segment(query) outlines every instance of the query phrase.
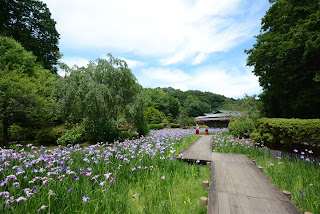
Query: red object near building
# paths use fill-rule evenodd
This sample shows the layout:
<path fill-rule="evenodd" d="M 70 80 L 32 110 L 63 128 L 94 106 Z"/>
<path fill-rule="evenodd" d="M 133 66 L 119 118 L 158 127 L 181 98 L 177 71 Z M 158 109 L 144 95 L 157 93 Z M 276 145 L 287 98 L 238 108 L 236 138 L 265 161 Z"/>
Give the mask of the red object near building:
<path fill-rule="evenodd" d="M 205 129 L 205 135 L 208 135 L 208 129 Z"/>
<path fill-rule="evenodd" d="M 199 134 L 199 130 L 197 128 L 196 133 L 198 136 Z"/>

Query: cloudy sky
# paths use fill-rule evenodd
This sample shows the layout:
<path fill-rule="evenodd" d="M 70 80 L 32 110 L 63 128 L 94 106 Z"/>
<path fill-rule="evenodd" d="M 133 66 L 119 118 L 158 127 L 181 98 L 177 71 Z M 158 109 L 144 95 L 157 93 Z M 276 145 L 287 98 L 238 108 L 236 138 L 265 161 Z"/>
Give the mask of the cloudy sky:
<path fill-rule="evenodd" d="M 270 6 L 268 0 L 133 0 L 43 0 L 49 8 L 53 18 L 57 23 L 56 27 L 60 35 L 60 51 L 65 56 L 60 60 L 70 66 L 74 65 L 83 66 L 87 64 L 89 60 L 94 60 L 98 58 L 104 58 L 109 53 L 118 58 L 125 59 L 140 84 L 144 87 L 152 88 L 159 87 L 171 87 L 183 90 L 196 90 L 207 91 L 235 98 L 242 98 L 244 94 L 253 95 L 261 92 L 258 80 L 252 73 L 253 68 L 246 67 L 246 55 L 243 49 L 250 49 L 255 42 L 254 36 L 259 34 L 261 23 L 261 19 Z"/>

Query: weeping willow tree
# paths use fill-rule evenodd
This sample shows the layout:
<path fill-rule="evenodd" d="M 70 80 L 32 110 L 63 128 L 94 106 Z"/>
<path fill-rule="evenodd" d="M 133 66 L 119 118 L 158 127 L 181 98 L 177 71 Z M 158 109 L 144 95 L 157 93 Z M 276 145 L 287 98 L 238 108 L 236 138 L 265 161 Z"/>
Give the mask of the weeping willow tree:
<path fill-rule="evenodd" d="M 88 139 L 92 141 L 98 141 L 113 140 L 119 137 L 118 127 L 121 121 L 125 121 L 133 126 L 140 136 L 146 134 L 147 130 L 147 124 L 143 112 L 145 108 L 145 99 L 141 87 L 125 61 L 115 58 L 110 54 L 108 54 L 108 59 L 98 59 L 94 61 L 90 61 L 86 67 L 79 67 L 75 66 L 70 68 L 65 65 L 62 66 L 66 72 L 68 74 L 58 82 L 60 109 L 61 114 L 66 122 L 81 123 L 85 125 L 88 135 Z"/>

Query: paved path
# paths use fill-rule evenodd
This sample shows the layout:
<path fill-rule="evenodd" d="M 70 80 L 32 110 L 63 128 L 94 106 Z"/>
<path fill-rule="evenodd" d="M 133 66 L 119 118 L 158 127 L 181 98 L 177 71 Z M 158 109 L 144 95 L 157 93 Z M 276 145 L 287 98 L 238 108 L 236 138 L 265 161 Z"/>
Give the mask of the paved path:
<path fill-rule="evenodd" d="M 189 160 L 211 161 L 211 171 L 209 187 L 208 214 L 252 214 L 267 214 L 271 213 L 278 214 L 296 214 L 301 213 L 285 196 L 262 172 L 257 166 L 253 164 L 251 160 L 244 155 L 240 154 L 229 154 L 212 152 L 212 136 L 199 136 L 201 137 L 188 148 L 182 152 L 184 159 Z"/>

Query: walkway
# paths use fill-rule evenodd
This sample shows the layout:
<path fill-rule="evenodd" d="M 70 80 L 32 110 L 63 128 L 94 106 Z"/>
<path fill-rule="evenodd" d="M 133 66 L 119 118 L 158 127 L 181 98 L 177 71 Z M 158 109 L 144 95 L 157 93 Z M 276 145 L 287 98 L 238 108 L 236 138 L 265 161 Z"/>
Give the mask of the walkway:
<path fill-rule="evenodd" d="M 209 191 L 208 209 L 207 213 L 210 214 L 242 214 L 249 214 L 254 213 L 265 214 L 269 213 L 282 214 L 302 214 L 287 198 L 260 170 L 257 166 L 253 164 L 251 160 L 244 155 L 238 154 L 229 154 L 212 152 L 212 136 L 199 136 L 201 137 L 188 148 L 182 152 L 185 160 L 190 160 L 211 161 L 211 171 Z"/>

